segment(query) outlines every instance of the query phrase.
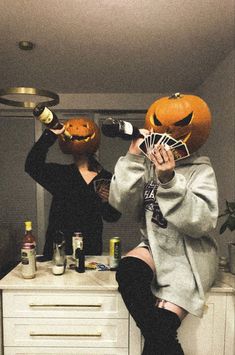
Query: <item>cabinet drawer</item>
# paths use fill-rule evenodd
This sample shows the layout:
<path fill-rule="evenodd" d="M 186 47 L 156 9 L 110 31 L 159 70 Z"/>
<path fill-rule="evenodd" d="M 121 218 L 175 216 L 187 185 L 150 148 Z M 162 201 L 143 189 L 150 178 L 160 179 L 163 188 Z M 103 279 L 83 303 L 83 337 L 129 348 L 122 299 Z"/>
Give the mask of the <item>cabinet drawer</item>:
<path fill-rule="evenodd" d="M 117 292 L 99 292 L 91 293 L 78 291 L 72 292 L 48 292 L 38 291 L 36 292 L 18 291 L 11 292 L 3 291 L 3 302 L 4 306 L 3 313 L 4 317 L 24 318 L 28 317 L 32 318 L 36 317 L 45 318 L 55 317 L 62 318 L 128 318 L 128 312 L 120 296 Z"/>
<path fill-rule="evenodd" d="M 56 348 L 46 348 L 38 347 L 40 348 L 32 347 L 28 348 L 22 347 L 14 348 L 16 347 L 7 347 L 5 348 L 4 349 L 4 355 L 39 355 L 43 354 L 64 355 L 128 355 L 128 349 L 114 348 L 91 348 L 87 349 L 81 348 L 60 348 L 62 347 Z"/>
<path fill-rule="evenodd" d="M 27 347 L 44 347 L 48 346 L 77 347 L 84 347 L 88 348 L 93 347 L 98 347 L 110 348 L 115 347 L 128 348 L 128 319 L 43 319 L 33 319 L 5 318 L 3 330 L 4 336 L 4 346 Z"/>

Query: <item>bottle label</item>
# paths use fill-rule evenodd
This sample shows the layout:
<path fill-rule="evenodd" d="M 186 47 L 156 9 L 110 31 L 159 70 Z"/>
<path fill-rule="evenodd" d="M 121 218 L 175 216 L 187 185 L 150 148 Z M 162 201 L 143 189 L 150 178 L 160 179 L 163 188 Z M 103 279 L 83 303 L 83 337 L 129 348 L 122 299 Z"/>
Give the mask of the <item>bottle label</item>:
<path fill-rule="evenodd" d="M 23 278 L 34 278 L 36 273 L 36 256 L 35 249 L 22 248 L 21 251 L 21 269 Z"/>
<path fill-rule="evenodd" d="M 46 106 L 45 108 L 39 117 L 40 122 L 42 122 L 42 123 L 47 125 L 51 123 L 53 119 L 53 114 Z"/>
<path fill-rule="evenodd" d="M 75 234 L 72 239 L 73 255 L 73 259 L 76 259 L 75 253 L 77 248 L 80 248 L 82 251 L 83 247 L 83 239 L 82 237 Z"/>
<path fill-rule="evenodd" d="M 132 135 L 133 133 L 133 127 L 131 123 L 126 121 L 123 121 L 124 125 L 123 126 L 123 130 L 125 134 Z"/>

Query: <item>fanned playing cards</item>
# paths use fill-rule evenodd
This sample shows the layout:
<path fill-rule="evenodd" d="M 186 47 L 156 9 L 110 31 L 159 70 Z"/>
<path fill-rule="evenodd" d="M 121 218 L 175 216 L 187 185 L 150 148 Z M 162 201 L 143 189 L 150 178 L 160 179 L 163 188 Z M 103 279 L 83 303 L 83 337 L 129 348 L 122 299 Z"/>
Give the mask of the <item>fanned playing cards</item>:
<path fill-rule="evenodd" d="M 144 140 L 139 146 L 140 150 L 150 159 L 150 154 L 156 145 L 163 144 L 167 149 L 171 149 L 172 152 L 176 161 L 187 157 L 190 155 L 188 150 L 187 145 L 180 140 L 177 140 L 165 133 L 162 134 L 158 133 L 151 133 L 146 136 L 145 136 Z"/>

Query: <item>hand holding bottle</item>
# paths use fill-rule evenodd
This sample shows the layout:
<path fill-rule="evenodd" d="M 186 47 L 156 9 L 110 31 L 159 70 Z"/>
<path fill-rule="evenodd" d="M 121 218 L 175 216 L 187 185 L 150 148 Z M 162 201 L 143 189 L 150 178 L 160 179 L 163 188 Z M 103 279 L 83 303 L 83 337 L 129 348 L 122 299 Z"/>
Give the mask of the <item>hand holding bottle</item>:
<path fill-rule="evenodd" d="M 102 122 L 101 130 L 102 132 L 105 136 L 114 138 L 117 137 L 121 138 L 125 140 L 131 140 L 142 136 L 139 129 L 131 124 L 132 123 L 122 120 L 120 120 L 110 117 L 106 119 L 105 119 L 103 123 Z"/>
<path fill-rule="evenodd" d="M 58 129 L 50 129 L 50 132 L 51 130 L 54 134 L 59 135 L 64 133 L 65 129 L 64 125 L 62 128 Z"/>
<path fill-rule="evenodd" d="M 145 129 L 139 129 L 139 131 L 141 135 L 141 137 L 134 139 L 133 139 L 131 144 L 129 148 L 129 153 L 137 155 L 140 155 L 142 152 L 139 147 L 139 146 L 144 140 L 145 136 L 149 134 L 149 131 Z"/>
<path fill-rule="evenodd" d="M 50 130 L 57 135 L 63 135 L 64 140 L 69 141 L 73 138 L 72 137 L 69 133 L 70 132 L 66 131 L 64 125 L 59 120 L 56 114 L 50 110 L 45 106 L 43 104 L 39 104 L 34 108 L 33 113 L 33 115 Z"/>

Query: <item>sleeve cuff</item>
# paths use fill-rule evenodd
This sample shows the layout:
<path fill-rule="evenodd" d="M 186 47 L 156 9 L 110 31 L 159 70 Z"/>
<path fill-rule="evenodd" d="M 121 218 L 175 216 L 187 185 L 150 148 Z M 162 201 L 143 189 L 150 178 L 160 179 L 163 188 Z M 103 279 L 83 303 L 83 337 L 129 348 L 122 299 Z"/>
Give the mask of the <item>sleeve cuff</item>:
<path fill-rule="evenodd" d="M 42 135 L 42 139 L 48 143 L 48 144 L 52 144 L 57 140 L 58 136 L 50 130 L 49 129 L 45 129 Z"/>
<path fill-rule="evenodd" d="M 163 189 L 168 189 L 172 187 L 176 184 L 177 176 L 176 178 L 176 174 L 174 171 L 174 175 L 172 179 L 166 183 L 161 183 L 159 179 L 158 178 L 159 184 Z"/>
<path fill-rule="evenodd" d="M 143 163 L 146 159 L 147 158 L 143 155 L 142 154 L 140 155 L 133 154 L 129 152 L 127 152 L 126 156 L 129 161 L 136 162 L 141 162 Z"/>

